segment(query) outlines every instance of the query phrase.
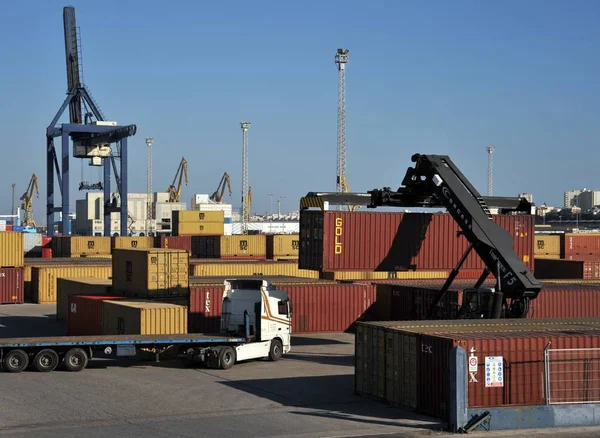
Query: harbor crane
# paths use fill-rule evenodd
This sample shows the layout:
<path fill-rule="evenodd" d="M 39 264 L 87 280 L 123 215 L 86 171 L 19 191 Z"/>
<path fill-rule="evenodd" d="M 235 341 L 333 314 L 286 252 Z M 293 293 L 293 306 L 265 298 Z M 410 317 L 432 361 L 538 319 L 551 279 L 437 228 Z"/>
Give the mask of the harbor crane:
<path fill-rule="evenodd" d="M 230 196 L 232 195 L 232 191 L 230 183 L 230 175 L 225 171 L 215 192 L 210 196 L 210 200 L 211 200 L 217 203 L 222 203 L 225 191 L 228 187 L 229 195 Z"/>
<path fill-rule="evenodd" d="M 172 183 L 167 190 L 169 197 L 168 202 L 179 202 L 181 194 L 183 180 L 187 186 L 188 182 L 188 177 L 187 162 L 183 156 L 179 166 L 179 167 Z M 178 183 L 175 187 L 177 180 L 178 178 Z"/>
<path fill-rule="evenodd" d="M 32 213 L 32 200 L 35 191 L 36 197 L 39 197 L 38 180 L 36 174 L 34 173 L 31 178 L 28 187 L 26 191 L 20 198 L 22 202 L 21 206 L 24 212 L 24 218 L 21 224 L 26 227 L 31 227 L 35 228 L 36 226 Z"/>

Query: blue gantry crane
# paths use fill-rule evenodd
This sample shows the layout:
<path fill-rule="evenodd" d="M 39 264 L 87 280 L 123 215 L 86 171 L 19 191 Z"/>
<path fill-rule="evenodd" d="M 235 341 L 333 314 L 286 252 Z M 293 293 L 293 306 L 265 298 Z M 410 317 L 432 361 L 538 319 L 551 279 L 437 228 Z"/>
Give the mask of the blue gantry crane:
<path fill-rule="evenodd" d="M 75 9 L 69 6 L 63 8 L 63 16 L 68 90 L 66 98 L 46 131 L 47 153 L 47 214 L 48 236 L 54 235 L 54 214 L 62 211 L 62 235 L 68 235 L 72 232 L 69 217 L 70 204 L 69 189 L 70 154 L 72 149 L 73 158 L 90 159 L 91 165 L 103 166 L 104 181 L 102 185 L 104 193 L 104 235 L 110 235 L 110 215 L 114 212 L 120 212 L 120 235 L 127 235 L 127 196 L 128 192 L 127 177 L 127 138 L 136 134 L 136 125 L 118 125 L 114 122 L 107 121 L 83 80 L 83 73 L 81 59 L 81 47 L 79 30 L 76 24 Z M 61 205 L 55 206 L 54 177 L 56 171 L 61 197 Z M 118 195 L 111 198 L 111 166 L 115 176 Z M 60 166 L 54 142 L 55 138 L 61 138 L 61 164 Z M 57 123 L 69 106 L 69 123 Z M 114 142 L 116 151 L 111 146 Z M 121 200 L 120 206 L 117 197 Z"/>

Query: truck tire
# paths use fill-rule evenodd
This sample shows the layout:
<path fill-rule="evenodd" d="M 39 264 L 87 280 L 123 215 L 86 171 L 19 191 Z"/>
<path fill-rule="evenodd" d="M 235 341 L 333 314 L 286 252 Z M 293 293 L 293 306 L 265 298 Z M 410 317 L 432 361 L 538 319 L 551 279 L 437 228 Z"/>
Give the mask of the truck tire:
<path fill-rule="evenodd" d="M 19 349 L 8 351 L 8 353 L 5 356 L 3 362 L 3 369 L 8 372 L 13 373 L 18 373 L 24 371 L 28 367 L 29 363 L 29 358 L 26 352 Z"/>
<path fill-rule="evenodd" d="M 234 349 L 231 347 L 222 347 L 219 353 L 219 365 L 221 369 L 226 370 L 230 369 L 235 363 L 236 357 Z"/>
<path fill-rule="evenodd" d="M 65 354 L 64 359 L 65 366 L 68 371 L 77 372 L 83 370 L 87 366 L 88 362 L 88 357 L 86 353 L 83 349 L 79 348 L 73 348 Z"/>
<path fill-rule="evenodd" d="M 281 341 L 277 339 L 275 339 L 271 341 L 269 356 L 269 360 L 273 361 L 277 361 L 282 357 L 283 353 L 283 349 Z"/>
<path fill-rule="evenodd" d="M 33 361 L 33 365 L 36 370 L 40 372 L 48 372 L 53 371 L 57 367 L 59 363 L 59 359 L 58 355 L 54 350 L 50 349 L 43 349 L 37 353 Z"/>

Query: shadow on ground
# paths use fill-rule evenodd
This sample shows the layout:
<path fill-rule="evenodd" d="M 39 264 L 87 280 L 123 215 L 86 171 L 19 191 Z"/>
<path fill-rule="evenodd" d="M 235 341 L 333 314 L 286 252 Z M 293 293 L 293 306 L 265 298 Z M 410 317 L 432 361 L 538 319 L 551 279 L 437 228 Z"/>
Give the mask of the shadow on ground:
<path fill-rule="evenodd" d="M 321 354 L 303 353 L 289 353 L 283 357 L 286 360 L 297 360 L 328 365 L 353 367 L 355 363 L 354 355 L 342 354 L 329 354 L 325 355 Z"/>
<path fill-rule="evenodd" d="M 5 316 L 1 314 L 1 307 L 0 310 L 0 338 L 11 338 L 57 336 L 66 336 L 66 322 L 56 320 L 56 315 L 52 314 L 36 316 Z"/>
<path fill-rule="evenodd" d="M 444 424 L 441 420 L 434 419 L 365 399 L 354 394 L 354 374 L 347 375 L 334 375 L 265 379 L 229 381 L 221 381 L 223 385 L 261 397 L 289 407 L 308 408 L 315 411 L 292 411 L 299 415 L 340 419 L 357 422 L 357 426 L 361 424 L 367 424 L 404 427 L 435 430 L 443 430 Z"/>
<path fill-rule="evenodd" d="M 354 341 L 348 342 L 339 340 L 324 338 L 318 338 L 306 336 L 292 335 L 291 342 L 292 346 L 308 346 L 331 345 L 345 345 L 352 344 Z"/>

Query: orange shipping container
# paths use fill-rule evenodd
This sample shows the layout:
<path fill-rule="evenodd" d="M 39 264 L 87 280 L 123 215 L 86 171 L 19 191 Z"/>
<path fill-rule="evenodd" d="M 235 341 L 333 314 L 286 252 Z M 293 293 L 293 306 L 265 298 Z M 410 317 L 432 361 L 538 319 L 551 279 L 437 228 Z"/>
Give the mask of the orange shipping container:
<path fill-rule="evenodd" d="M 535 257 L 539 257 L 543 256 L 550 255 L 560 256 L 561 252 L 561 235 L 535 234 Z"/>

